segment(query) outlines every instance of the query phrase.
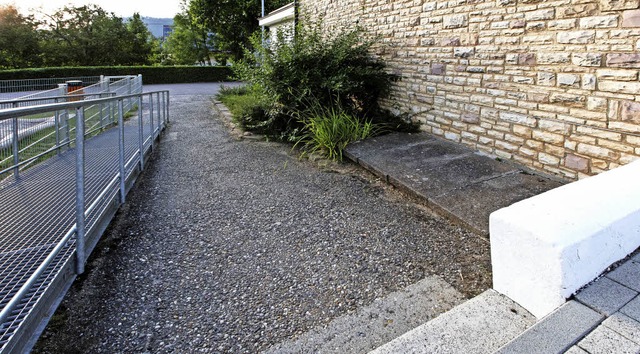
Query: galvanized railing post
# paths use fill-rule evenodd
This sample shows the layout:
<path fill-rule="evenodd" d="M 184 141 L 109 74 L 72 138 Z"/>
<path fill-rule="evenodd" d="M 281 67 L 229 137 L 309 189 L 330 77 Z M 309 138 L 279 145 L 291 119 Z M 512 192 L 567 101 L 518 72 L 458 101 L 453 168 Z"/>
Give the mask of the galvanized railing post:
<path fill-rule="evenodd" d="M 13 120 L 13 146 L 12 146 L 14 161 L 14 177 L 17 178 L 19 177 L 19 141 L 18 117 L 14 117 Z"/>
<path fill-rule="evenodd" d="M 167 104 L 165 92 L 162 92 L 162 105 L 164 114 L 163 115 L 163 123 L 165 127 L 166 125 L 168 120 L 167 109 Z"/>
<path fill-rule="evenodd" d="M 171 122 L 170 121 L 170 96 L 168 90 L 166 93 L 167 105 L 166 103 L 167 119 L 167 123 Z"/>
<path fill-rule="evenodd" d="M 125 202 L 126 194 L 125 177 L 125 156 L 124 133 L 124 122 L 123 101 L 121 98 L 118 102 L 118 121 L 119 158 L 120 187 L 120 201 L 123 205 Z"/>
<path fill-rule="evenodd" d="M 13 138 L 12 145 L 14 165 L 14 177 L 17 179 L 19 176 L 19 161 L 20 163 L 19 156 L 19 135 L 18 118 L 17 116 L 13 118 Z M 17 107 L 17 103 L 13 103 L 13 108 Z"/>
<path fill-rule="evenodd" d="M 143 121 L 143 96 L 141 93 L 140 98 L 140 103 L 138 109 L 138 137 L 139 142 L 138 146 L 139 150 L 140 168 L 141 172 L 144 168 L 144 144 Z"/>
<path fill-rule="evenodd" d="M 68 143 L 67 147 L 70 148 L 71 140 L 71 136 L 70 117 L 69 113 L 67 109 L 65 109 L 63 113 L 64 114 L 65 124 L 66 133 L 67 143 Z"/>
<path fill-rule="evenodd" d="M 157 105 L 158 115 L 157 120 L 158 118 L 157 131 L 158 129 L 156 136 L 157 138 L 159 136 L 162 128 L 162 124 L 163 108 L 160 103 L 160 92 L 158 92 L 157 95 L 156 100 L 157 98 Z"/>
<path fill-rule="evenodd" d="M 58 155 L 60 152 L 60 115 L 58 110 L 56 110 L 54 116 L 55 123 L 54 121 L 55 129 L 55 135 L 57 151 Z M 58 103 L 58 99 L 56 98 L 54 103 Z"/>
<path fill-rule="evenodd" d="M 85 165 L 84 126 L 84 108 L 80 107 L 76 109 L 76 270 L 77 274 L 84 274 L 85 256 L 86 247 L 85 249 Z"/>
<path fill-rule="evenodd" d="M 154 124 L 154 104 L 153 93 L 149 94 L 149 105 L 150 125 L 150 134 L 151 140 L 150 144 L 152 150 L 153 149 L 154 143 L 154 137 L 155 133 Z"/>

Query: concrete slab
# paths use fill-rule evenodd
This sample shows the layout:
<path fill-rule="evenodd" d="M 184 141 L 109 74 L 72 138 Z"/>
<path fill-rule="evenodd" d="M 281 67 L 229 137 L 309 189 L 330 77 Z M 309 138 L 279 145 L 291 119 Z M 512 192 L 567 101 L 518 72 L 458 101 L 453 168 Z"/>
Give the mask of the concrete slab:
<path fill-rule="evenodd" d="M 640 344 L 640 322 L 637 321 L 623 314 L 618 312 L 613 315 L 605 320 L 602 324 L 620 334 L 626 338 Z"/>
<path fill-rule="evenodd" d="M 575 299 L 595 310 L 605 315 L 609 316 L 619 310 L 630 301 L 638 295 L 639 293 L 605 277 L 602 277 L 575 295 Z"/>
<path fill-rule="evenodd" d="M 505 175 L 478 183 L 472 184 L 462 188 L 449 191 L 431 199 L 434 203 L 447 210 L 454 215 L 463 217 L 465 221 L 484 234 L 489 234 L 488 222 L 491 212 L 519 201 L 539 194 L 562 185 L 561 183 L 541 177 L 520 172 Z"/>
<path fill-rule="evenodd" d="M 323 328 L 317 328 L 304 334 L 296 340 L 282 343 L 269 349 L 265 353 L 365 353 L 399 336 L 459 304 L 464 301 L 464 297 L 443 280 L 435 276 L 431 276 L 402 290 L 391 294 L 384 298 L 376 300 L 373 304 L 359 310 L 355 314 L 339 317 Z"/>
<path fill-rule="evenodd" d="M 349 145 L 344 153 L 347 157 L 365 167 L 392 184 L 424 199 L 429 206 L 458 222 L 481 234 L 488 234 L 489 216 L 491 212 L 521 200 L 559 186 L 562 184 L 544 177 L 527 175 L 518 167 L 484 156 L 479 155 L 469 148 L 424 133 L 412 134 L 395 133 L 370 139 Z"/>
<path fill-rule="evenodd" d="M 572 347 L 574 343 L 601 323 L 604 317 L 595 311 L 576 301 L 569 301 L 530 328 L 515 339 L 500 349 L 497 353 L 510 354 L 515 353 L 532 354 L 561 353 Z"/>
<path fill-rule="evenodd" d="M 635 343 L 609 328 L 604 326 L 600 326 L 579 342 L 578 346 L 592 354 L 607 354 L 611 353 L 626 354 L 635 354 L 640 352 L 640 344 Z"/>
<path fill-rule="evenodd" d="M 640 292 L 640 260 L 637 260 L 634 258 L 628 260 L 613 271 L 607 274 L 607 277 L 616 281 L 636 291 Z"/>
<path fill-rule="evenodd" d="M 490 353 L 519 334 L 535 322 L 535 318 L 524 309 L 508 298 L 492 290 L 488 290 L 480 295 L 458 306 L 442 315 L 371 352 L 373 354 L 418 353 Z"/>

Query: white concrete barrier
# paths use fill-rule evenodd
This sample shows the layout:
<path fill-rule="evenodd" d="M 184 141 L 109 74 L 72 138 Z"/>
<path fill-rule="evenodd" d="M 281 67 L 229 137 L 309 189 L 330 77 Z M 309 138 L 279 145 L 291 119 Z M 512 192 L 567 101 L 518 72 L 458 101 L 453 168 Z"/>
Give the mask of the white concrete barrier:
<path fill-rule="evenodd" d="M 565 302 L 574 292 L 594 279 L 613 263 L 623 258 L 640 246 L 640 160 L 624 166 L 577 182 L 569 184 L 517 203 L 492 213 L 490 217 L 490 234 L 494 289 L 513 299 L 538 318 L 543 317 Z"/>

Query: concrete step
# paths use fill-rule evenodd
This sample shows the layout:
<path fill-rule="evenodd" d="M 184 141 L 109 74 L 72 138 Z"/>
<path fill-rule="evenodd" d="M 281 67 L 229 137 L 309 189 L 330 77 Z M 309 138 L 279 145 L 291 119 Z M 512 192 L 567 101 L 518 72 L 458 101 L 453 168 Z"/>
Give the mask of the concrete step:
<path fill-rule="evenodd" d="M 524 309 L 508 298 L 492 290 L 488 290 L 478 296 L 461 304 L 418 327 L 383 345 L 371 352 L 373 354 L 423 353 L 492 353 L 521 334 L 535 323 L 535 318 Z"/>
<path fill-rule="evenodd" d="M 434 318 L 464 301 L 464 297 L 447 283 L 437 276 L 430 276 L 400 291 L 394 292 L 383 298 L 375 300 L 371 305 L 360 309 L 353 314 L 345 315 L 334 320 L 324 327 L 316 328 L 304 334 L 297 339 L 279 344 L 267 350 L 266 353 L 366 353 L 373 349 Z"/>

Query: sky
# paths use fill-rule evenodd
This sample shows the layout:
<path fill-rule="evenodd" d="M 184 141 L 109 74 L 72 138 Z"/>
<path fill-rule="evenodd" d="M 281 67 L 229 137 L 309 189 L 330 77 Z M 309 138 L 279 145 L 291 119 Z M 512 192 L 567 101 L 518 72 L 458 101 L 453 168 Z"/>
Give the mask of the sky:
<path fill-rule="evenodd" d="M 37 12 L 33 9 L 42 9 L 41 12 L 50 13 L 61 8 L 66 5 L 80 6 L 92 3 L 98 5 L 106 11 L 115 13 L 118 17 L 130 17 L 134 12 L 138 12 L 142 16 L 148 17 L 173 18 L 180 10 L 180 0 L 0 0 L 0 5 L 13 5 L 18 8 L 21 13 L 25 14 Z"/>

